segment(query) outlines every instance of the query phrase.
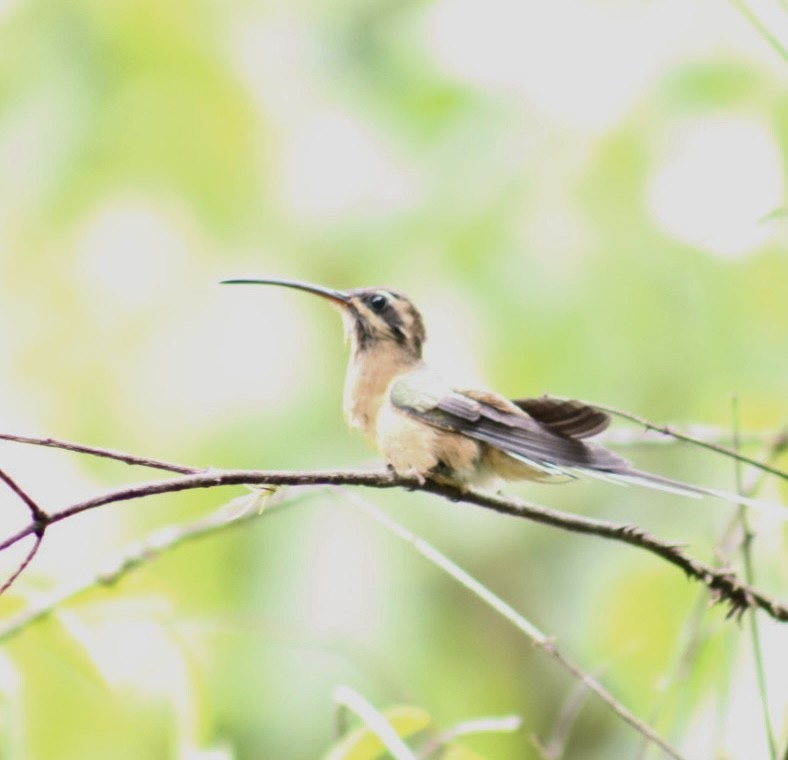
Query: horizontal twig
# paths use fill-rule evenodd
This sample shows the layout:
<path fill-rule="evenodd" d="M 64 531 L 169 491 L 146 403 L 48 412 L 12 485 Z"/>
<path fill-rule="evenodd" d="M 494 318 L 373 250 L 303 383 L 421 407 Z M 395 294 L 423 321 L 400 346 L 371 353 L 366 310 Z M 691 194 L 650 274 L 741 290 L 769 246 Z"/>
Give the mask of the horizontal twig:
<path fill-rule="evenodd" d="M 162 554 L 193 540 L 215 535 L 267 516 L 276 510 L 300 503 L 304 497 L 318 493 L 312 489 L 295 497 L 289 489 L 283 489 L 270 496 L 254 494 L 233 501 L 242 503 L 243 509 L 232 517 L 229 509 L 234 503 L 224 505 L 210 514 L 184 524 L 170 525 L 155 531 L 147 538 L 133 544 L 114 558 L 99 572 L 74 582 L 39 600 L 0 625 L 0 641 L 7 641 L 22 632 L 30 625 L 48 616 L 69 600 L 92 588 L 115 583 L 132 571 Z M 410 543 L 426 557 L 447 572 L 512 622 L 587 688 L 591 682 L 597 695 L 621 717 L 647 738 L 659 745 L 674 757 L 680 757 L 676 751 L 631 713 L 590 676 L 565 658 L 557 649 L 555 641 L 533 627 L 518 613 L 422 539 L 411 534 L 364 500 L 336 488 L 354 503 L 359 503 L 387 526 Z M 463 723 L 440 737 L 442 742 L 471 731 L 494 730 L 515 730 L 520 721 L 510 718 Z"/>
<path fill-rule="evenodd" d="M 435 494 L 456 502 L 461 501 L 517 517 L 527 519 L 569 531 L 598 536 L 625 543 L 650 552 L 680 568 L 689 576 L 705 584 L 717 601 L 729 603 L 732 613 L 739 614 L 748 608 L 759 607 L 777 620 L 788 621 L 788 608 L 761 592 L 744 584 L 735 574 L 717 569 L 689 556 L 678 546 L 659 540 L 642 528 L 629 524 L 617 523 L 560 512 L 519 499 L 460 489 L 430 481 L 421 484 L 414 480 L 397 477 L 387 470 L 340 470 L 303 472 L 291 471 L 212 470 L 170 479 L 127 486 L 80 502 L 48 516 L 47 525 L 56 523 L 106 504 L 129 501 L 161 494 L 204 488 L 238 485 L 286 485 L 295 486 L 342 485 L 419 490 Z M 0 544 L 0 550 L 35 532 L 37 525 L 33 523 Z"/>
<path fill-rule="evenodd" d="M 59 449 L 117 461 L 133 466 L 138 466 L 184 474 L 199 472 L 202 468 L 196 468 L 134 455 L 111 449 L 90 446 L 52 438 L 44 438 L 18 435 L 6 433 L 0 433 L 0 440 L 12 442 Z"/>

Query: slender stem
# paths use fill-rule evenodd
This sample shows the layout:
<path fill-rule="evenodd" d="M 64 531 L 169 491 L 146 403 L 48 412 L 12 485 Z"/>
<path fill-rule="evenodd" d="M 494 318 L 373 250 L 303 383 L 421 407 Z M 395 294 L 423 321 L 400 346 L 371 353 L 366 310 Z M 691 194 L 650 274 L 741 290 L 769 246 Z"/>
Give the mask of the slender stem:
<path fill-rule="evenodd" d="M 196 468 L 134 455 L 110 449 L 89 446 L 72 442 L 49 438 L 41 438 L 4 433 L 0 433 L 0 440 L 59 449 L 87 455 L 119 461 L 129 465 L 140 466 L 183 474 L 188 474 L 200 472 L 202 468 Z"/>
<path fill-rule="evenodd" d="M 0 587 L 0 596 L 7 591 L 31 562 L 37 553 L 49 522 L 49 516 L 21 486 L 4 471 L 0 468 L 0 478 L 21 500 L 27 506 L 31 516 L 31 522 L 26 530 L 30 531 L 24 535 L 35 535 L 35 540 L 31 548 L 21 563 L 7 580 Z"/>
<path fill-rule="evenodd" d="M 774 730 L 770 717 L 768 695 L 757 614 L 753 610 L 749 618 L 749 629 L 753 652 L 758 689 L 768 746 L 771 760 L 777 760 L 777 748 Z M 745 581 L 749 585 L 753 584 L 755 575 L 752 554 L 752 542 L 753 538 L 744 504 L 738 506 L 738 517 L 743 533 L 743 539 L 741 545 Z M 734 396 L 732 400 L 732 426 L 734 437 L 734 449 L 738 449 L 739 441 L 739 413 L 738 398 Z M 734 464 L 737 493 L 744 494 L 741 466 L 741 462 L 736 460 Z"/>
<path fill-rule="evenodd" d="M 680 636 L 682 643 L 677 649 L 674 662 L 667 677 L 663 678 L 661 684 L 662 698 L 653 711 L 650 723 L 656 725 L 658 717 L 664 712 L 667 693 L 690 673 L 693 661 L 697 658 L 702 641 L 702 628 L 708 605 L 705 594 L 701 592 L 697 596 Z M 715 545 L 715 567 L 729 566 L 731 553 L 736 550 L 737 540 L 735 536 L 741 528 L 738 510 L 723 530 Z M 743 489 L 743 494 L 749 496 L 757 493 L 764 480 L 769 476 L 760 469 Z M 773 437 L 765 460 L 770 463 L 778 458 L 784 445 L 781 437 Z M 679 705 L 675 713 L 685 719 L 690 713 L 689 708 L 682 709 Z M 638 757 L 642 760 L 650 746 L 644 742 L 643 748 Z M 689 699 L 689 690 L 683 690 L 678 696 L 685 700 Z"/>
<path fill-rule="evenodd" d="M 788 51 L 777 38 L 743 0 L 732 0 L 733 3 L 745 18 L 766 41 L 784 60 L 788 61 Z M 781 0 L 781 5 L 785 3 Z"/>
<path fill-rule="evenodd" d="M 31 548 L 22 562 L 15 570 L 12 574 L 0 587 L 0 595 L 4 594 L 28 566 L 36 555 L 43 539 L 43 532 L 35 534 L 35 539 Z"/>
<path fill-rule="evenodd" d="M 356 504 L 393 534 L 412 546 L 416 551 L 449 575 L 479 598 L 523 633 L 575 678 L 600 697 L 604 703 L 633 728 L 661 748 L 668 755 L 677 759 L 682 757 L 679 752 L 616 699 L 592 676 L 581 669 L 558 649 L 554 640 L 542 632 L 515 609 L 425 540 L 415 535 L 367 501 L 353 494 L 347 494 L 346 498 Z"/>
<path fill-rule="evenodd" d="M 48 616 L 66 602 L 86 591 L 100 585 L 112 585 L 131 572 L 165 552 L 192 541 L 239 527 L 247 523 L 269 515 L 278 508 L 295 506 L 312 493 L 294 497 L 281 491 L 265 500 L 263 509 L 258 508 L 257 501 L 260 496 L 252 494 L 246 497 L 250 502 L 244 510 L 232 518 L 228 517 L 226 504 L 209 514 L 184 524 L 166 526 L 153 532 L 145 539 L 136 543 L 113 559 L 97 574 L 89 575 L 57 591 L 5 621 L 0 628 L 0 641 L 7 641 L 35 622 Z"/>
<path fill-rule="evenodd" d="M 48 517 L 46 513 L 39 506 L 4 470 L 0 469 L 0 478 L 25 504 L 28 508 L 34 520 L 46 521 Z"/>
<path fill-rule="evenodd" d="M 15 544 L 29 535 L 35 535 L 36 531 L 36 522 L 34 521 L 25 527 L 0 542 L 0 552 Z"/>
<path fill-rule="evenodd" d="M 643 426 L 647 429 L 655 431 L 671 437 L 715 452 L 731 458 L 740 462 L 745 463 L 783 479 L 788 480 L 788 473 L 770 464 L 753 459 L 742 454 L 736 450 L 677 431 L 669 426 L 655 424 L 640 416 L 615 408 L 598 404 L 593 404 L 598 408 L 609 413 L 631 421 Z M 782 429 L 772 447 L 780 451 L 788 446 L 788 431 Z"/>
<path fill-rule="evenodd" d="M 607 446 L 611 445 L 616 447 L 631 446 L 659 446 L 674 445 L 678 442 L 676 438 L 659 433 L 659 431 L 616 428 L 606 430 L 594 437 L 595 442 Z M 730 431 L 713 426 L 696 424 L 684 426 L 682 432 L 688 437 L 701 440 L 706 443 L 730 444 L 731 438 Z M 740 437 L 740 444 L 752 444 L 767 445 L 771 441 L 777 438 L 779 434 L 773 431 L 743 433 Z"/>
<path fill-rule="evenodd" d="M 130 501 L 155 495 L 201 488 L 237 485 L 290 485 L 294 486 L 335 485 L 352 485 L 379 488 L 404 488 L 432 493 L 451 500 L 473 504 L 501 513 L 584 534 L 594 535 L 629 544 L 647 551 L 677 566 L 689 576 L 704 583 L 713 595 L 714 600 L 729 603 L 732 614 L 739 614 L 748 607 L 759 606 L 777 620 L 788 621 L 788 608 L 765 594 L 744 584 L 732 573 L 714 568 L 689 556 L 678 546 L 659 540 L 638 526 L 595 519 L 564 513 L 521 500 L 466 490 L 430 481 L 421 484 L 414 480 L 395 476 L 387 470 L 313 471 L 308 472 L 278 471 L 212 470 L 161 481 L 149 482 L 121 488 L 80 502 L 48 516 L 48 524 L 59 522 L 92 509 L 111 503 Z M 35 523 L 0 543 L 0 551 L 36 531 Z"/>

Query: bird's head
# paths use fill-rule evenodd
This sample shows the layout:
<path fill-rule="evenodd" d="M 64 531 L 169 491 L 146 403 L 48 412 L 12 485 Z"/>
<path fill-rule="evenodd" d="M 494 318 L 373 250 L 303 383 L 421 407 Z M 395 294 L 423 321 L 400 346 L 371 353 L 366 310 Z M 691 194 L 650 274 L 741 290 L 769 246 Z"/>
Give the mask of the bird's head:
<path fill-rule="evenodd" d="M 347 338 L 351 341 L 354 354 L 362 354 L 372 349 L 389 347 L 403 352 L 414 360 L 420 360 L 426 333 L 420 313 L 405 295 L 389 288 L 362 288 L 345 291 L 340 291 L 304 282 L 278 279 L 225 279 L 222 284 L 252 284 L 273 285 L 294 288 L 314 294 L 326 299 L 339 308 L 343 318 Z"/>

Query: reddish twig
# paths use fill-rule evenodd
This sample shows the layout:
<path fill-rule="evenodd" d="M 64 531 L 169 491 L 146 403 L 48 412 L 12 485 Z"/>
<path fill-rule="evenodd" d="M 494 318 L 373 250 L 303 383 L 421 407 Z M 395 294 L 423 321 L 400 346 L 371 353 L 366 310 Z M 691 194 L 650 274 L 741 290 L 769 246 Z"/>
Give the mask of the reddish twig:
<path fill-rule="evenodd" d="M 460 489 L 430 481 L 420 484 L 416 481 L 398 477 L 386 470 L 315 471 L 311 472 L 235 470 L 210 470 L 163 481 L 156 481 L 120 488 L 77 503 L 47 517 L 47 524 L 55 523 L 107 504 L 134 500 L 151 496 L 201 488 L 240 485 L 288 485 L 293 486 L 346 485 L 379 488 L 402 488 L 426 491 L 454 501 L 462 501 L 499 512 L 574 532 L 598 536 L 625 543 L 645 550 L 682 569 L 688 576 L 701 582 L 708 587 L 715 601 L 729 603 L 732 614 L 740 614 L 748 608 L 759 607 L 777 620 L 788 621 L 788 608 L 757 589 L 748 587 L 733 573 L 715 568 L 689 556 L 679 546 L 659 540 L 639 526 L 596 519 L 561 512 L 518 499 Z M 0 544 L 0 551 L 34 532 L 36 526 L 32 524 Z"/>
<path fill-rule="evenodd" d="M 149 458 L 136 456 L 123 452 L 110 449 L 89 446 L 72 442 L 49 438 L 41 438 L 4 433 L 0 433 L 0 440 L 59 449 L 87 455 L 115 460 L 133 466 L 139 466 L 182 474 L 189 474 L 199 472 L 202 468 L 196 468 Z"/>
<path fill-rule="evenodd" d="M 34 534 L 35 542 L 23 561 L 10 577 L 0 587 L 1 596 L 15 581 L 27 567 L 35 556 L 41 544 L 46 529 L 50 522 L 50 517 L 21 486 L 0 468 L 0 478 L 21 500 L 28 508 L 31 514 L 32 521 L 25 531 L 25 535 Z"/>
<path fill-rule="evenodd" d="M 43 539 L 44 534 L 43 530 L 38 534 L 36 534 L 34 543 L 25 558 L 8 579 L 3 584 L 0 588 L 0 595 L 4 594 L 28 566 L 36 555 Z"/>

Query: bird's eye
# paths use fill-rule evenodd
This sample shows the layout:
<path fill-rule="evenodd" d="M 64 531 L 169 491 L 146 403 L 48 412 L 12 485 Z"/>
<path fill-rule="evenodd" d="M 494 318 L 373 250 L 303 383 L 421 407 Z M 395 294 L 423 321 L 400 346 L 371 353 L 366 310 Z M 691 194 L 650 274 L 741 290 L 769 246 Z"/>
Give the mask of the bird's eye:
<path fill-rule="evenodd" d="M 385 296 L 381 294 L 374 294 L 369 298 L 368 303 L 370 307 L 374 312 L 379 313 L 383 311 L 387 304 L 387 300 Z"/>

